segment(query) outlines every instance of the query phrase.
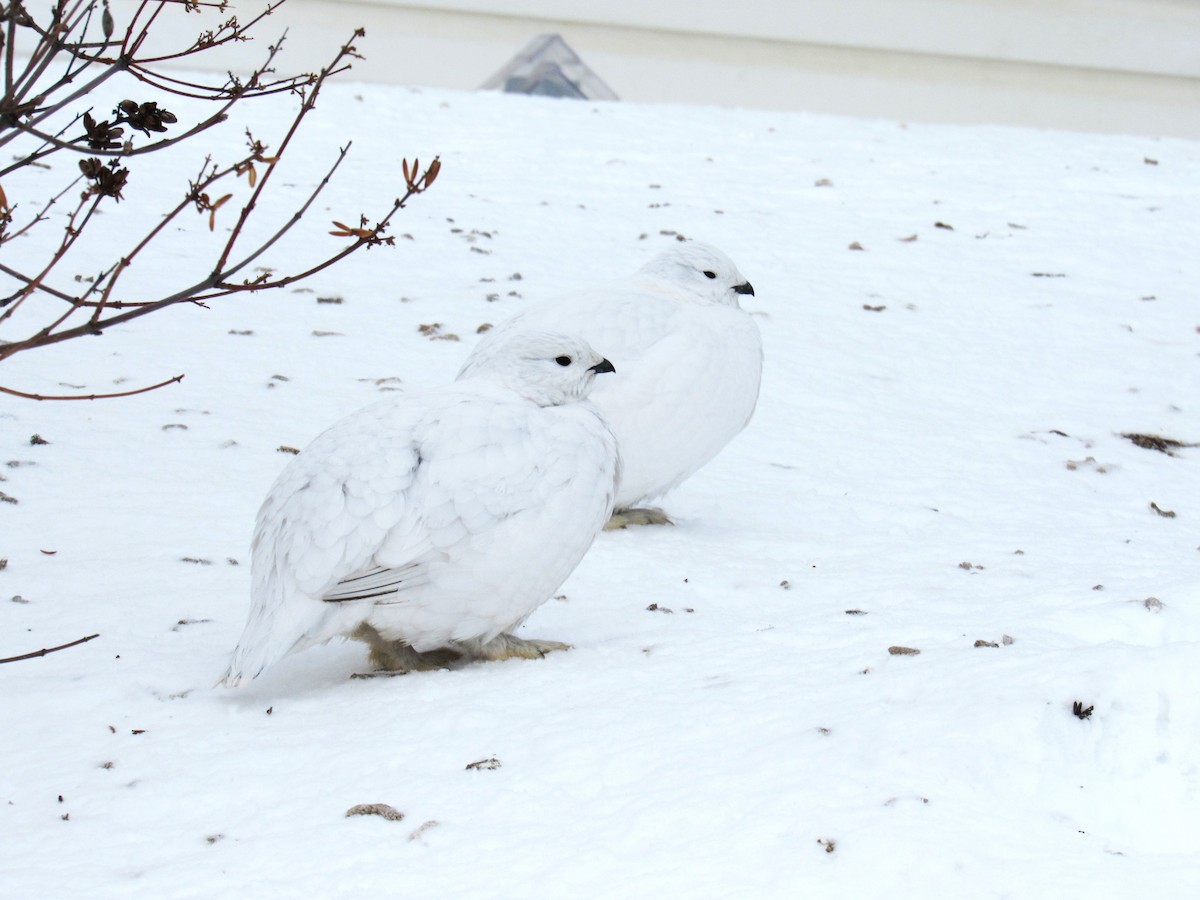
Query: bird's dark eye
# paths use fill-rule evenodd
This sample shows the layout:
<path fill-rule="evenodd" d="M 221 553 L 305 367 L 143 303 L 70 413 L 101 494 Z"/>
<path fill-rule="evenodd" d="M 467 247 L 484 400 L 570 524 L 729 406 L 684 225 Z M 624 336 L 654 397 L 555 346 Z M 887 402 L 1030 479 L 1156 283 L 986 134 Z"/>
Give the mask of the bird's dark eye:
<path fill-rule="evenodd" d="M 706 270 L 702 272 L 709 280 L 717 278 L 716 273 L 710 270 Z"/>
<path fill-rule="evenodd" d="M 555 362 L 559 365 L 565 367 L 570 366 L 573 360 L 568 356 L 563 355 L 556 357 Z"/>

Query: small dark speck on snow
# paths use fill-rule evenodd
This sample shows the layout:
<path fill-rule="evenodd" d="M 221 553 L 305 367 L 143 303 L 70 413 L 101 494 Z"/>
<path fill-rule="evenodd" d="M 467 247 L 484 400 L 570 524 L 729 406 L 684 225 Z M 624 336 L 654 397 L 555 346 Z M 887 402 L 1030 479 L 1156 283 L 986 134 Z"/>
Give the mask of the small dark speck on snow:
<path fill-rule="evenodd" d="M 378 803 L 358 804 L 348 809 L 344 815 L 348 817 L 370 815 L 379 816 L 390 821 L 399 821 L 404 818 L 404 814 L 388 804 Z"/>
<path fill-rule="evenodd" d="M 1176 456 L 1175 450 L 1184 448 L 1200 446 L 1196 443 L 1188 443 L 1154 434 L 1132 433 L 1122 433 L 1121 436 L 1140 447 L 1157 451 L 1172 457 Z"/>
<path fill-rule="evenodd" d="M 210 619 L 185 619 L 187 618 L 178 620 L 171 630 L 177 632 L 183 627 L 189 625 L 210 623 L 214 620 Z"/>
<path fill-rule="evenodd" d="M 1149 507 L 1160 516 L 1167 518 L 1175 518 L 1177 514 L 1172 510 L 1161 509 L 1156 502 L 1151 501 Z"/>
<path fill-rule="evenodd" d="M 439 824 L 436 820 L 427 820 L 415 830 L 409 834 L 407 840 L 411 842 L 419 840 L 425 832 L 435 827 Z"/>
<path fill-rule="evenodd" d="M 465 766 L 465 770 L 492 770 L 499 769 L 502 765 L 499 759 L 495 757 L 490 757 L 469 763 Z"/>

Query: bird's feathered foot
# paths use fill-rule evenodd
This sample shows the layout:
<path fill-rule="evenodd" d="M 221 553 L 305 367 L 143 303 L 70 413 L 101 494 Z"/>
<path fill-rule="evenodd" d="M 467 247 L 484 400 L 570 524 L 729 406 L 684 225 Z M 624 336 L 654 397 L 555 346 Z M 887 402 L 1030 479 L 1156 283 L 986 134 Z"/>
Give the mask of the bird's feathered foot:
<path fill-rule="evenodd" d="M 369 647 L 369 661 L 377 668 L 377 672 L 352 676 L 357 678 L 404 674 L 413 671 L 428 671 L 458 668 L 475 661 L 497 661 L 514 658 L 538 659 L 550 652 L 570 649 L 571 645 L 562 642 L 534 639 L 524 639 L 505 633 L 485 642 L 477 639 L 456 642 L 452 645 L 420 653 L 404 642 L 387 640 L 372 626 L 363 623 L 351 634 L 352 638 L 367 643 Z"/>
<path fill-rule="evenodd" d="M 631 525 L 673 525 L 674 523 L 661 508 L 631 508 L 629 509 L 615 511 L 604 527 L 605 531 L 624 529 Z"/>
<path fill-rule="evenodd" d="M 457 642 L 456 646 L 460 647 L 468 656 L 475 660 L 486 661 L 496 661 L 514 658 L 531 659 L 541 658 L 550 652 L 570 649 L 571 645 L 562 642 L 534 639 L 523 639 L 507 633 L 503 633 L 486 642 L 475 640 Z"/>
<path fill-rule="evenodd" d="M 369 645 L 369 662 L 380 670 L 378 674 L 396 674 L 414 671 L 431 671 L 448 668 L 463 661 L 464 654 L 453 648 L 441 648 L 425 652 L 418 652 L 404 642 L 386 640 L 375 628 L 363 623 L 351 635 L 352 639 L 361 640 Z"/>

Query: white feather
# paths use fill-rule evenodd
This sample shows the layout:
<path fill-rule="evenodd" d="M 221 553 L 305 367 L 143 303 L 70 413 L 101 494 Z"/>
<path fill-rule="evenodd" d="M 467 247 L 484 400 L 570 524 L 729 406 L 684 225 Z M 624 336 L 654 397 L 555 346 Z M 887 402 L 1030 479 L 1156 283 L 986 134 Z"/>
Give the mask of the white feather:
<path fill-rule="evenodd" d="M 252 602 L 248 621 L 223 680 L 229 686 L 251 677 L 286 655 L 370 624 L 386 639 L 405 642 L 420 652 L 467 639 L 487 640 L 516 626 L 553 593 L 577 564 L 611 512 L 619 466 L 614 437 L 586 396 L 597 372 L 612 370 L 584 341 L 556 334 L 523 333 L 495 342 L 455 384 L 413 394 L 396 395 L 352 414 L 323 433 L 288 464 L 269 492 L 258 515 L 252 550 Z"/>

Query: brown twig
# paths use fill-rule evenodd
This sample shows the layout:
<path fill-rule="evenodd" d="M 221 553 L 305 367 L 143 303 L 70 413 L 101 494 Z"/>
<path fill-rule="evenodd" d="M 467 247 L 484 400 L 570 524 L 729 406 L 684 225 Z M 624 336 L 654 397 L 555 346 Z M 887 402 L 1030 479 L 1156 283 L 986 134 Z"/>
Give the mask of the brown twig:
<path fill-rule="evenodd" d="M 0 392 L 27 399 L 42 401 L 60 401 L 110 399 L 131 396 L 152 391 L 179 382 L 184 378 L 186 374 L 181 374 L 167 380 L 150 386 L 128 391 L 102 394 L 80 395 L 41 395 L 23 392 L 0 385 Z"/>
<path fill-rule="evenodd" d="M 265 172 L 258 180 L 251 197 L 244 205 L 238 220 L 214 269 L 214 273 L 221 271 L 229 257 L 247 219 L 257 204 L 258 199 L 266 187 L 280 159 L 293 139 L 305 117 L 315 108 L 316 100 L 326 79 L 346 69 L 341 62 L 347 57 L 358 57 L 357 51 L 350 42 L 343 44 L 332 62 L 317 75 L 290 127 L 281 142 Z M 343 149 L 334 167 L 340 164 L 349 147 Z M 361 37 L 366 33 L 361 29 L 356 29 L 353 37 Z M 324 180 L 317 191 L 324 187 Z"/>
<path fill-rule="evenodd" d="M 99 637 L 99 634 L 93 634 L 83 638 L 64 644 L 55 647 L 47 648 L 21 655 L 5 658 L 0 658 L 0 664 L 10 663 L 25 660 L 36 658 L 81 644 L 85 643 Z"/>

